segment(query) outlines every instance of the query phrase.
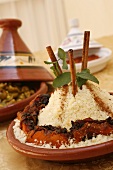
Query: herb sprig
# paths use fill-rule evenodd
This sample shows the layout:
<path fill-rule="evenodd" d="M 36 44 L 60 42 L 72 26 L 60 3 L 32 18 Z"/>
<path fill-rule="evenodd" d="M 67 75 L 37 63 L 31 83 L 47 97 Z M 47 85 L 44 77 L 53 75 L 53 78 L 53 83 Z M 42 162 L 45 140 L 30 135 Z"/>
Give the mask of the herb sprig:
<path fill-rule="evenodd" d="M 49 68 L 52 69 L 53 72 L 56 77 L 53 81 L 53 86 L 54 88 L 61 87 L 64 85 L 66 85 L 70 83 L 71 81 L 71 76 L 70 72 L 66 71 L 67 72 L 60 73 L 60 71 L 58 65 L 59 60 L 62 60 L 62 69 L 67 70 L 68 70 L 68 66 L 66 60 L 66 54 L 64 50 L 60 48 L 58 48 L 58 60 L 54 62 L 52 62 L 44 61 L 45 64 L 50 64 L 51 66 L 51 64 L 53 65 Z M 93 75 L 91 74 L 89 69 L 84 69 L 80 72 L 77 72 L 76 74 L 76 78 L 78 87 L 80 87 L 81 89 L 82 85 L 83 85 L 89 80 L 98 84 L 99 84 L 99 82 L 97 78 Z"/>

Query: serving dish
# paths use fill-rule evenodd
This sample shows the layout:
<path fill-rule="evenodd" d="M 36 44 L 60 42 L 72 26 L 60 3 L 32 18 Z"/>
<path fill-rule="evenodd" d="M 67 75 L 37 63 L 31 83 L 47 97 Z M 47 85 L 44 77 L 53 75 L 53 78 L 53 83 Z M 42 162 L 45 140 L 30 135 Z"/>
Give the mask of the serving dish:
<path fill-rule="evenodd" d="M 94 145 L 86 147 L 83 147 L 71 149 L 47 149 L 39 148 L 31 146 L 29 146 L 25 144 L 18 142 L 20 141 L 16 139 L 13 132 L 13 127 L 15 122 L 13 121 L 12 121 L 8 128 L 7 133 L 7 138 L 9 143 L 13 148 L 15 150 L 21 154 L 32 158 L 36 158 L 42 160 L 54 161 L 61 162 L 75 162 L 91 160 L 96 159 L 96 158 L 104 156 L 113 152 L 113 140 L 111 141 L 105 142 L 101 144 Z"/>
<path fill-rule="evenodd" d="M 25 155 L 30 157 L 44 160 L 64 162 L 80 161 L 85 160 L 96 158 L 111 153 L 113 149 L 110 149 L 113 144 L 112 138 L 110 138 L 104 142 L 100 144 L 95 144 L 96 142 L 89 146 L 88 143 L 83 147 L 76 147 L 76 145 L 70 145 L 77 143 L 77 144 L 81 141 L 90 142 L 88 141 L 94 137 L 95 139 L 99 134 L 107 136 L 112 134 L 112 119 L 106 118 L 107 116 L 106 112 L 112 113 L 111 108 L 107 110 L 109 105 L 112 106 L 111 96 L 107 92 L 105 93 L 93 84 L 87 83 L 85 78 L 85 84 L 81 84 L 83 85 L 77 89 L 77 85 L 74 84 L 75 81 L 74 76 L 75 78 L 74 62 L 70 62 L 71 70 L 72 84 L 69 84 L 66 82 L 65 86 L 61 84 L 61 88 L 57 88 L 57 89 L 51 96 L 51 102 L 49 99 L 50 95 L 43 95 L 36 97 L 22 113 L 18 112 L 17 116 L 20 123 L 15 124 L 16 120 L 12 121 L 8 128 L 7 133 L 7 138 L 11 146 L 18 152 Z M 48 46 L 47 50 L 53 63 L 57 61 L 50 46 Z M 59 67 L 54 67 L 55 73 L 62 76 L 62 70 L 61 72 Z M 73 50 L 69 50 L 69 56 L 71 61 L 73 61 Z M 106 96 L 106 101 L 103 101 L 101 96 Z M 110 131 L 106 133 L 106 128 L 110 129 L 108 128 L 111 127 Z M 89 32 L 85 32 L 85 36 L 89 36 Z M 78 111 L 79 115 L 75 118 L 75 115 Z M 93 78 L 96 79 L 96 84 L 99 81 L 92 75 Z M 100 106 L 104 105 L 108 105 L 99 109 Z M 73 116 L 69 116 L 74 112 L 75 110 L 75 114 Z M 87 114 L 83 117 L 80 115 L 85 113 Z M 25 136 L 21 136 L 21 133 L 25 133 Z M 88 67 L 84 66 L 82 71 Z M 77 97 L 76 92 L 81 95 Z M 89 103 L 83 101 L 83 96 L 85 101 L 89 101 Z M 103 108 L 104 111 L 102 117 L 101 116 Z M 76 85 L 76 89 L 74 92 L 73 89 Z M 69 102 L 73 98 L 72 104 Z M 56 107 L 57 105 L 60 106 L 60 109 Z M 75 106 L 76 101 L 76 107 L 74 109 L 73 105 Z M 45 116 L 48 112 L 50 115 Z M 67 149 L 70 147 L 74 147 L 75 148 Z M 94 118 L 92 115 L 96 113 Z M 97 118 L 98 113 L 100 117 Z M 87 80 L 93 80 L 90 78 Z M 71 109 L 69 109 L 70 105 L 71 105 Z M 63 119 L 65 121 L 59 121 Z M 37 144 L 34 147 L 34 143 Z M 93 109 L 90 113 L 88 112 Z M 103 116 L 105 112 L 105 117 Z M 84 77 L 81 79 L 84 80 Z M 89 105 L 91 106 L 89 109 Z M 66 113 L 66 115 L 62 113 Z M 71 123 L 69 126 L 69 122 Z M 37 146 L 41 145 L 41 147 Z M 78 106 L 80 109 L 79 111 Z M 94 98 L 94 100 L 91 99 Z M 77 102 L 78 98 L 78 104 Z M 63 74 L 64 75 L 68 74 Z"/>
<path fill-rule="evenodd" d="M 31 100 L 35 98 L 35 96 L 39 95 L 37 94 L 42 94 L 47 92 L 48 88 L 48 87 L 45 82 L 36 81 L 31 83 L 32 85 L 36 90 L 36 92 L 34 94 L 27 98 L 22 100 L 23 101 L 17 102 L 15 103 L 2 108 L 0 108 L 0 122 L 7 121 L 12 119 L 16 117 L 17 111 L 22 110 Z M 27 83 L 30 84 L 30 82 Z"/>
<path fill-rule="evenodd" d="M 102 47 L 100 48 L 90 48 L 89 51 L 89 55 L 92 55 L 94 54 L 100 57 L 94 60 L 88 61 L 88 68 L 92 74 L 93 73 L 100 71 L 106 67 L 109 60 L 110 60 L 112 51 L 111 50 L 107 48 Z M 75 58 L 79 56 L 82 56 L 82 50 L 74 50 L 74 56 Z M 76 63 L 76 69 L 78 73 L 81 69 L 81 63 Z M 59 61 L 59 63 L 62 67 L 62 62 Z M 70 66 L 68 63 L 68 68 L 70 71 Z M 57 52 L 56 55 L 57 57 Z"/>

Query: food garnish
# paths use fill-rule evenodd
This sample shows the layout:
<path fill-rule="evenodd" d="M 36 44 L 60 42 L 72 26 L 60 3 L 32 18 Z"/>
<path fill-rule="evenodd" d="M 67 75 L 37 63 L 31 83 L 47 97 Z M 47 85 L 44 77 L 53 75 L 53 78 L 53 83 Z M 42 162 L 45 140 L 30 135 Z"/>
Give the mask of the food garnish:
<path fill-rule="evenodd" d="M 83 70 L 87 68 L 88 55 L 89 43 L 90 32 L 89 31 L 85 31 L 84 34 L 84 40 L 83 45 L 82 58 L 82 65 L 81 70 Z"/>
<path fill-rule="evenodd" d="M 77 91 L 77 87 L 76 76 L 76 72 L 73 58 L 73 50 L 69 50 L 68 52 L 70 63 L 70 70 L 71 74 L 72 88 L 72 92 L 73 96 L 75 96 Z"/>
<path fill-rule="evenodd" d="M 49 67 L 53 70 L 53 74 L 54 73 L 56 77 L 53 81 L 53 86 L 54 88 L 61 87 L 70 83 L 71 81 L 71 76 L 70 72 L 66 71 L 67 72 L 62 72 L 59 64 L 59 60 L 62 60 L 63 62 L 62 69 L 64 70 L 68 70 L 68 66 L 66 62 L 66 53 L 63 49 L 59 48 L 58 49 L 58 59 L 56 59 L 55 55 L 51 47 L 49 46 L 45 48 L 47 49 L 50 58 L 52 62 L 44 61 L 45 64 L 51 64 L 49 65 L 53 64 L 53 66 Z M 81 72 L 78 72 L 75 74 L 76 80 L 78 87 L 80 87 L 81 88 L 83 84 L 85 84 L 87 81 L 88 80 L 92 81 L 98 84 L 99 84 L 99 82 L 97 78 L 93 75 L 91 74 L 89 69 L 87 69 L 87 59 L 88 51 L 88 47 L 85 47 L 89 45 L 89 43 L 85 41 L 90 41 L 89 40 L 88 35 L 89 37 L 89 33 L 87 30 L 84 35 L 84 42 L 85 40 L 83 51 L 82 64 Z"/>

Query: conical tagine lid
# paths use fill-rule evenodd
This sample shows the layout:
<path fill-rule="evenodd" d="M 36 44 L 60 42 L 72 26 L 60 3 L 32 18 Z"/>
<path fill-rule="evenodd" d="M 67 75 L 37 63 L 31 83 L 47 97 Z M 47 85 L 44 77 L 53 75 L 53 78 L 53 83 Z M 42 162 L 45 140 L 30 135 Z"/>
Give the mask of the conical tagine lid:
<path fill-rule="evenodd" d="M 0 39 L 0 81 L 28 81 L 33 80 L 33 81 L 37 80 L 42 81 L 52 81 L 53 79 L 52 75 L 43 67 L 38 65 L 38 58 L 37 61 L 35 57 L 32 53 L 21 38 L 17 30 L 22 24 L 22 23 L 20 20 L 16 19 L 1 19 L 0 22 L 0 28 L 3 30 Z"/>

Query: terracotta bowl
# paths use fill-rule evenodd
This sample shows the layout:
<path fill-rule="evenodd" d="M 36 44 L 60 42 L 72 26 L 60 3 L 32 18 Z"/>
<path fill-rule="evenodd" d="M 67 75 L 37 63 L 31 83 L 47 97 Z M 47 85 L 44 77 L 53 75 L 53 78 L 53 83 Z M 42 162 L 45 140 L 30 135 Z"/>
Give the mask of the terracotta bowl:
<path fill-rule="evenodd" d="M 13 126 L 15 122 L 13 121 L 12 121 L 8 128 L 7 133 L 7 138 L 9 143 L 13 148 L 14 149 L 18 152 L 24 155 L 32 158 L 36 158 L 42 160 L 46 160 L 60 162 L 80 162 L 84 161 L 93 160 L 107 155 L 113 152 L 113 139 L 112 141 L 104 142 L 105 143 L 90 146 L 77 148 L 71 149 L 47 149 L 39 148 L 31 146 L 25 145 L 27 144 L 20 143 L 20 141 L 15 138 L 13 131 Z"/>
<path fill-rule="evenodd" d="M 36 81 L 34 82 L 28 82 L 28 84 L 30 84 L 34 89 L 35 87 L 36 91 L 34 94 L 27 98 L 22 100 L 23 101 L 18 102 L 14 104 L 12 104 L 2 108 L 0 108 L 0 122 L 2 122 L 10 120 L 15 118 L 18 111 L 22 110 L 26 107 L 25 106 L 29 104 L 29 103 L 36 95 L 41 94 L 47 93 L 48 89 L 48 87 L 45 82 L 40 82 Z"/>

